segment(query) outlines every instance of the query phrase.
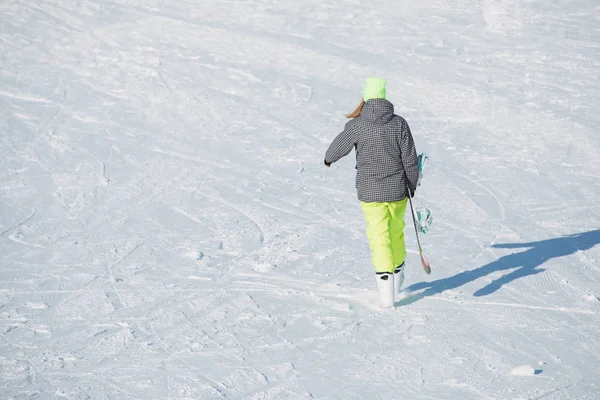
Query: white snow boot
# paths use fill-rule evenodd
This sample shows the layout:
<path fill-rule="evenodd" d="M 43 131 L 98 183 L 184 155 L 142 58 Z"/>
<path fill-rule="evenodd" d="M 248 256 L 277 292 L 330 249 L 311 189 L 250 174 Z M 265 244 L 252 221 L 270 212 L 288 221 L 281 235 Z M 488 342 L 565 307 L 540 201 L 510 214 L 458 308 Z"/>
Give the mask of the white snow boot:
<path fill-rule="evenodd" d="M 381 307 L 385 308 L 389 308 L 394 306 L 395 297 L 394 294 L 394 274 L 390 273 L 377 273 L 376 276 L 377 287 L 379 294 Z"/>
<path fill-rule="evenodd" d="M 403 263 L 395 269 L 394 274 L 394 292 L 395 296 L 398 296 L 402 289 L 402 285 L 404 281 L 404 269 L 405 263 Z"/>

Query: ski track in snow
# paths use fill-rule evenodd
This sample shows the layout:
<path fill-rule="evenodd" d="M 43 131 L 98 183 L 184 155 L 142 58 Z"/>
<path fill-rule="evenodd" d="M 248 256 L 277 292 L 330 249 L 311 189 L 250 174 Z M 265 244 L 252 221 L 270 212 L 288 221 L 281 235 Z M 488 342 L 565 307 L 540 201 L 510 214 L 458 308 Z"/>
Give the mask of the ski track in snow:
<path fill-rule="evenodd" d="M 600 8 L 594 1 L 436 0 L 371 3 L 348 0 L 342 2 L 241 0 L 228 2 L 90 0 L 30 2 L 9 0 L 0 3 L 0 341 L 0 398 L 11 399 L 595 399 L 600 391 L 600 205 L 600 119 L 596 108 L 600 101 Z M 415 203 L 432 208 L 435 226 L 422 240 L 434 273 L 423 275 L 412 229 L 406 229 L 408 252 L 404 297 L 393 311 L 379 309 L 362 214 L 355 196 L 353 155 L 326 169 L 321 162 L 327 146 L 344 125 L 343 116 L 357 105 L 365 76 L 387 77 L 389 98 L 411 126 L 419 152 L 426 151 L 431 159 Z"/>

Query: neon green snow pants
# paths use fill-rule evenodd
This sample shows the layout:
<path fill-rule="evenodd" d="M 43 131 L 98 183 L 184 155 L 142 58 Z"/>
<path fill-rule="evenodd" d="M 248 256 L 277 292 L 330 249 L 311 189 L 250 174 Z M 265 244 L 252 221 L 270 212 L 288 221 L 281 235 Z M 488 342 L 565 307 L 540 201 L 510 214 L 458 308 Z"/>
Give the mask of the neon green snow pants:
<path fill-rule="evenodd" d="M 361 202 L 361 207 L 364 213 L 367 226 L 367 236 L 369 240 L 372 256 L 372 263 L 377 272 L 393 272 L 395 268 L 403 263 L 406 257 L 406 250 L 403 230 L 405 226 L 404 220 L 406 209 L 407 199 L 396 202 Z"/>

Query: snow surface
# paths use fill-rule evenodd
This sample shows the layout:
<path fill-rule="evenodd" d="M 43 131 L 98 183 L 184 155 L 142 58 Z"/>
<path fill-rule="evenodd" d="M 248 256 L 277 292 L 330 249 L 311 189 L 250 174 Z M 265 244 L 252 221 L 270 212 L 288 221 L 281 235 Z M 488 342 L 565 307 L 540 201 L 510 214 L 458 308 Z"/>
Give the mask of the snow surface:
<path fill-rule="evenodd" d="M 532 366 L 528 365 L 525 365 L 514 368 L 511 372 L 511 374 L 517 376 L 529 376 L 534 375 L 537 373 L 541 373 L 541 370 L 535 370 Z"/>
<path fill-rule="evenodd" d="M 0 399 L 600 399 L 600 4 L 595 0 L 437 0 L 399 1 L 249 0 L 222 1 L 97 0 L 0 1 Z M 360 99 L 364 78 L 375 75 L 387 78 L 389 98 L 410 124 L 420 152 L 427 151 L 430 163 L 415 203 L 433 209 L 434 227 L 422 240 L 434 273 L 427 277 L 420 268 L 413 230 L 407 229 L 408 261 L 404 298 L 393 311 L 379 309 L 363 219 L 354 189 L 354 163 L 352 155 L 327 170 L 321 163 L 326 149 Z"/>

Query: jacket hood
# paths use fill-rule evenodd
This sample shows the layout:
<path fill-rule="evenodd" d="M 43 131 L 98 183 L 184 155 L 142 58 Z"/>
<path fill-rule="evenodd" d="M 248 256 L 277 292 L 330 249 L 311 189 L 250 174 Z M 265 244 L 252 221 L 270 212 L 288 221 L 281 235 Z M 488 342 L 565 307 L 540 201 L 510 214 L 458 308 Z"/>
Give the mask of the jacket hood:
<path fill-rule="evenodd" d="M 393 118 L 394 114 L 394 107 L 392 103 L 385 99 L 372 99 L 367 101 L 363 107 L 359 117 L 361 119 L 372 121 L 376 124 L 384 124 L 388 122 Z"/>

